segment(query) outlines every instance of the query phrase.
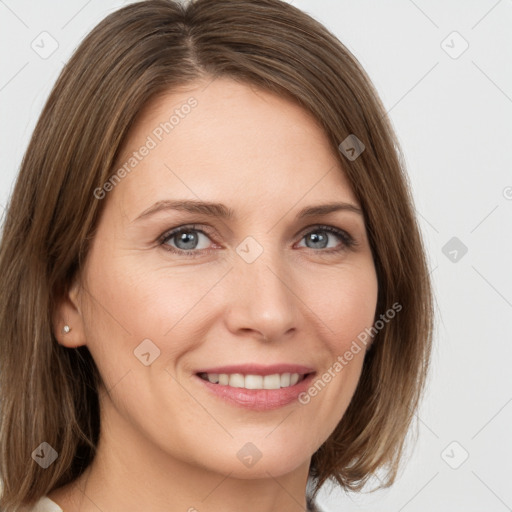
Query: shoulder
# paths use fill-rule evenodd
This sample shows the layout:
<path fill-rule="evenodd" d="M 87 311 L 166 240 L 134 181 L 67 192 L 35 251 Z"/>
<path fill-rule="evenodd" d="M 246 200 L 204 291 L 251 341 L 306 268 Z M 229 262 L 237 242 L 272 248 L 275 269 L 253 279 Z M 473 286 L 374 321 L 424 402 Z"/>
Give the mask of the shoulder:
<path fill-rule="evenodd" d="M 63 512 L 62 508 L 54 502 L 45 496 L 38 501 L 30 511 L 31 512 Z"/>

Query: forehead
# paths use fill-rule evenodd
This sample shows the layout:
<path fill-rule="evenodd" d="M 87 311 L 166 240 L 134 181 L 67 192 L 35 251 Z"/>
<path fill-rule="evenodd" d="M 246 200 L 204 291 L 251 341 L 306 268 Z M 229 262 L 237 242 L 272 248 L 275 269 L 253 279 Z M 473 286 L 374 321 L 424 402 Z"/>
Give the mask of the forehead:
<path fill-rule="evenodd" d="M 309 199 L 356 201 L 348 181 L 342 170 L 339 158 L 333 149 L 326 134 L 311 114 L 290 100 L 252 86 L 223 78 L 208 82 L 198 82 L 160 96 L 149 103 L 139 116 L 124 146 L 116 167 L 129 170 L 113 192 L 125 211 L 129 213 L 142 210 L 148 203 L 175 197 L 227 202 L 239 208 L 282 204 L 288 207 L 307 195 Z"/>

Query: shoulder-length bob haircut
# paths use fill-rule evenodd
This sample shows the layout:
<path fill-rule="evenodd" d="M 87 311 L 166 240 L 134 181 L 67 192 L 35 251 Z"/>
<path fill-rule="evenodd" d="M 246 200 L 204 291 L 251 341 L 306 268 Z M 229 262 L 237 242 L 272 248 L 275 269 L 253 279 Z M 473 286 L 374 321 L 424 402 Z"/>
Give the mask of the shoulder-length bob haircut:
<path fill-rule="evenodd" d="M 366 355 L 360 381 L 348 409 L 331 435 L 312 457 L 309 476 L 315 483 L 313 496 L 326 480 L 336 481 L 347 490 L 361 490 L 377 470 L 385 470 L 379 488 L 394 483 L 412 420 L 426 384 L 432 344 L 433 302 L 426 257 L 399 146 L 383 105 L 361 65 L 342 43 L 321 24 L 297 8 L 281 0 L 198 0 L 185 3 L 169 0 L 150 0 L 131 4 L 107 16 L 86 37 L 62 71 L 41 114 L 28 147 L 5 216 L 0 253 L 0 381 L 1 404 L 0 475 L 4 486 L 0 509 L 14 511 L 78 477 L 92 461 L 99 436 L 98 371 L 86 347 L 66 348 L 57 343 L 52 324 L 56 299 L 66 292 L 74 279 L 79 277 L 105 200 L 96 199 L 94 192 L 111 178 L 121 148 L 138 114 L 152 98 L 198 80 L 226 77 L 291 98 L 319 120 L 362 207 L 378 279 L 377 321 L 395 302 L 401 305 L 400 313 L 378 331 Z M 32 459 L 32 453 L 44 441 L 56 450 L 59 458 L 45 470 Z M 350 160 L 338 147 L 352 133 L 366 146 L 358 158 Z"/>

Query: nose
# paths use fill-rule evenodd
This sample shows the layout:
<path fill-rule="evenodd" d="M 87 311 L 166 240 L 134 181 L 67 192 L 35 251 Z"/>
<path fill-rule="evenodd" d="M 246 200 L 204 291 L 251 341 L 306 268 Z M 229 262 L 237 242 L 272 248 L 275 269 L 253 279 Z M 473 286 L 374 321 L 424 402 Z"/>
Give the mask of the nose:
<path fill-rule="evenodd" d="M 294 288 L 293 275 L 286 263 L 282 252 L 277 248 L 273 250 L 265 249 L 258 258 L 250 263 L 242 257 L 236 256 L 233 270 L 229 273 L 227 287 L 227 295 L 225 320 L 229 331 L 237 335 L 253 336 L 265 341 L 277 341 L 291 335 L 299 326 L 300 314 L 300 300 L 293 292 Z"/>

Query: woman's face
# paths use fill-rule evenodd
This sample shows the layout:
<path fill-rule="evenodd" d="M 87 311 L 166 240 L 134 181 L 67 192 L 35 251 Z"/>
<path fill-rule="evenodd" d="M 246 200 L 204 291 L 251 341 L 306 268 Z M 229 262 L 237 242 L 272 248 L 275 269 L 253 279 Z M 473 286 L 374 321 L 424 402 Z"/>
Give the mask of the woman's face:
<path fill-rule="evenodd" d="M 88 346 L 109 392 L 101 394 L 102 429 L 114 443 L 143 446 L 158 456 L 238 478 L 258 478 L 283 475 L 305 464 L 336 427 L 351 400 L 361 372 L 365 350 L 354 353 L 349 363 L 343 356 L 364 329 L 372 326 L 377 302 L 377 278 L 360 207 L 323 131 L 307 112 L 284 99 L 228 79 L 218 79 L 209 84 L 199 83 L 151 102 L 137 122 L 118 161 L 120 181 L 100 200 L 107 201 L 88 257 L 77 302 L 81 319 L 73 339 Z M 341 202 L 346 206 L 330 212 L 307 212 L 309 208 Z M 214 203 L 218 206 L 192 206 L 187 202 Z M 314 393 L 307 391 L 330 372 Z M 268 390 L 244 389 L 237 386 L 277 388 Z M 209 371 L 211 384 L 197 374 Z M 341 371 L 334 370 L 341 357 L 345 362 Z"/>

